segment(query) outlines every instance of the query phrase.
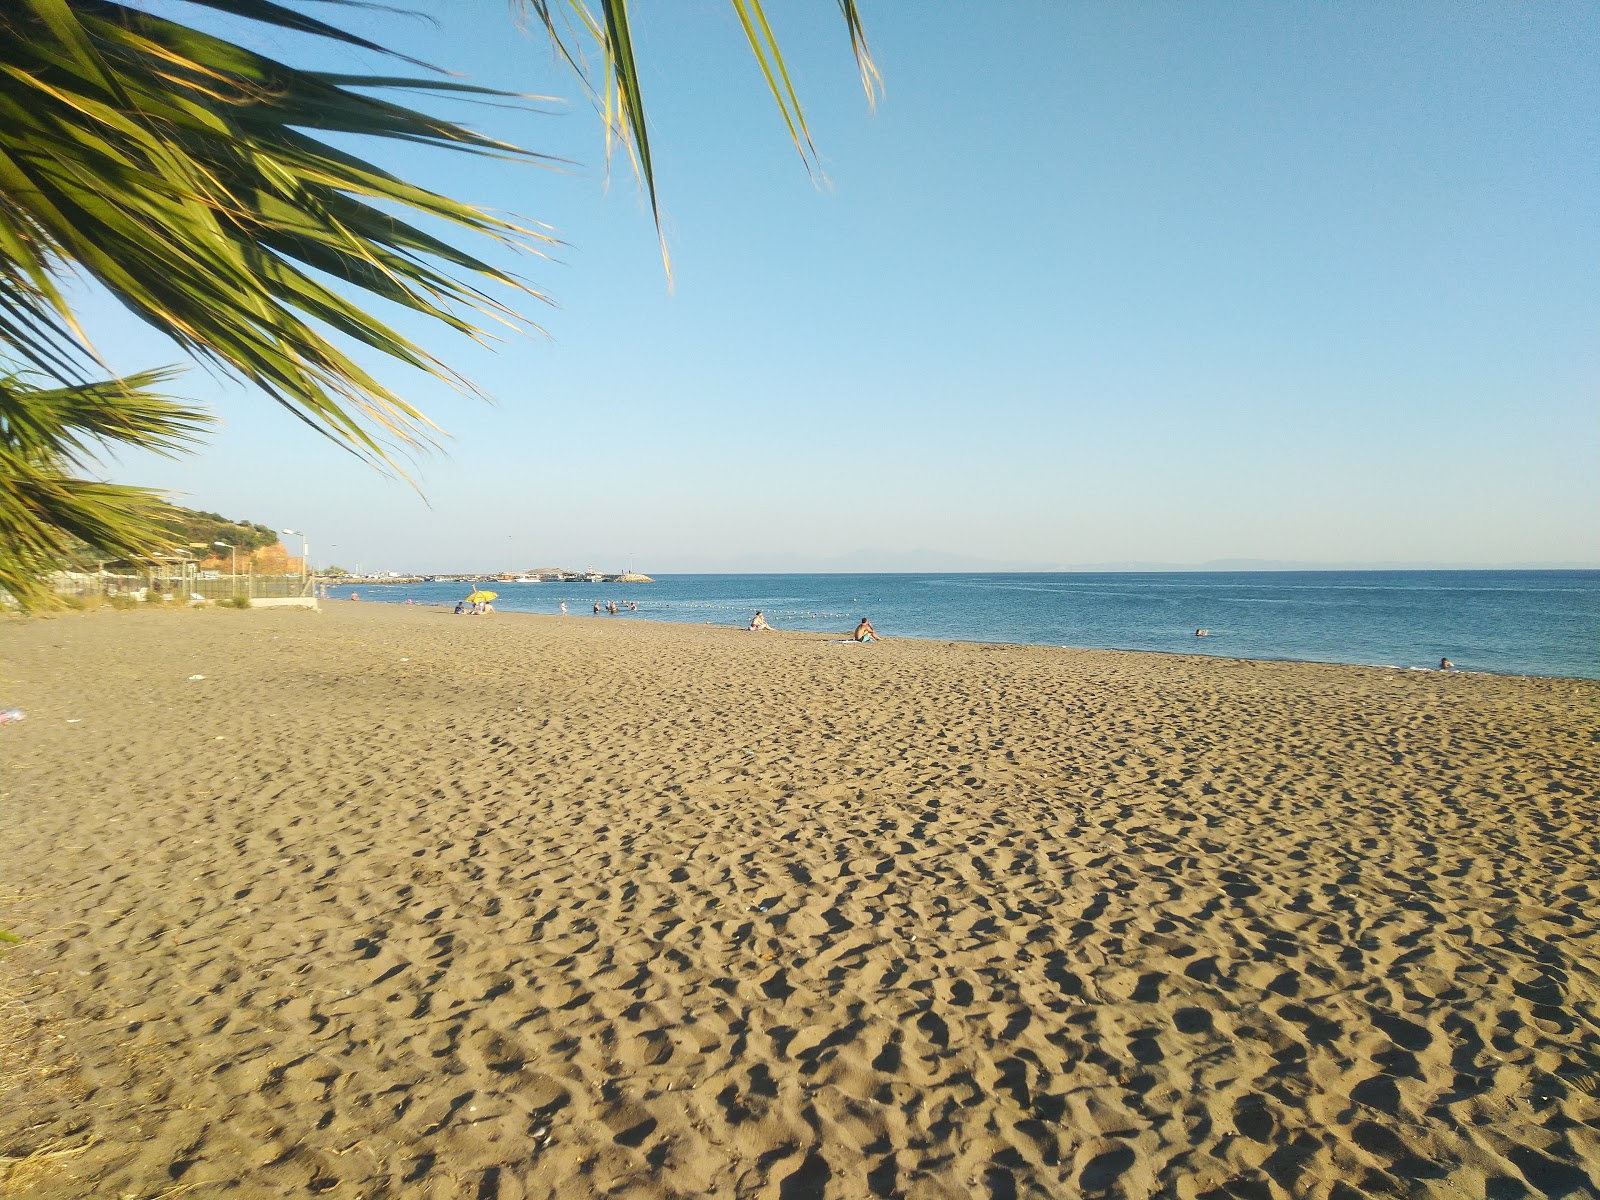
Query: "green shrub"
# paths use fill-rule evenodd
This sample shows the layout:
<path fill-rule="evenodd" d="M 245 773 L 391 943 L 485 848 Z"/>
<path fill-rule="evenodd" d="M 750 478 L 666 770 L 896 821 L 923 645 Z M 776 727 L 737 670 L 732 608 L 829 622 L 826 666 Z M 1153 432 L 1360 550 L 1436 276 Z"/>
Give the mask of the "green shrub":
<path fill-rule="evenodd" d="M 248 609 L 252 607 L 252 600 L 247 596 L 239 595 L 219 600 L 218 605 L 225 607 L 230 607 L 238 609 Z"/>
<path fill-rule="evenodd" d="M 137 606 L 138 602 L 134 597 L 126 594 L 118 594 L 107 596 L 106 601 L 114 610 L 126 611 Z"/>
<path fill-rule="evenodd" d="M 84 611 L 87 607 L 87 602 L 83 597 L 75 595 L 61 595 L 57 597 L 62 607 L 69 610 L 78 611 Z"/>

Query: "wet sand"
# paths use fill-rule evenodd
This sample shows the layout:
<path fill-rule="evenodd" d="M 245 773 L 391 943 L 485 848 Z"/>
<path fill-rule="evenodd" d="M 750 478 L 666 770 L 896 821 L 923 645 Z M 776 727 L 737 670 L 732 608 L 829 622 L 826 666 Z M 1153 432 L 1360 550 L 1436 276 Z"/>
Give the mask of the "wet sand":
<path fill-rule="evenodd" d="M 0 1193 L 19 1196 L 652 1197 L 1580 1197 L 1600 1191 L 1600 684 L 927 641 L 842 646 L 818 637 L 577 617 L 454 618 L 430 609 L 348 603 L 303 610 L 106 613 L 0 625 L 0 704 L 28 709 L 28 721 L 0 729 L 0 923 L 23 940 L 0 951 Z"/>

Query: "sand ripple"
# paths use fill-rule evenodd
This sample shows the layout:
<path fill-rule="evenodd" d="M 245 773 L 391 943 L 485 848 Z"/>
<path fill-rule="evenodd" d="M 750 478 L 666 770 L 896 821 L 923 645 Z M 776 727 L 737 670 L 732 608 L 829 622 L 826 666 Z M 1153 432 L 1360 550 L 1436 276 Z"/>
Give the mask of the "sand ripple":
<path fill-rule="evenodd" d="M 0 1176 L 17 1196 L 678 1196 L 1579 1197 L 1600 1194 L 1600 688 L 1596 684 L 935 643 L 842 646 L 814 638 L 573 618 L 452 619 L 429 611 L 342 604 L 325 612 L 137 613 L 5 626 L 0 687 L 31 719 L 0 731 L 6 828 L 0 922 L 25 938 L 0 964 Z"/>

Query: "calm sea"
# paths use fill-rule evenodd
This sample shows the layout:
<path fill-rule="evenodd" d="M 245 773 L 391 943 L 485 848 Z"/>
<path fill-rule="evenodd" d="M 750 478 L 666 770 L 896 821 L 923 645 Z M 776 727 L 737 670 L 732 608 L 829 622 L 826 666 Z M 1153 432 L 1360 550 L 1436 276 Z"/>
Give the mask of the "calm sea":
<path fill-rule="evenodd" d="M 778 629 L 845 632 L 864 614 L 887 636 L 1175 652 L 1266 659 L 1284 659 L 1427 668 L 1446 656 L 1461 670 L 1600 679 L 1600 571 L 1319 571 L 1315 572 L 1050 574 L 669 575 L 650 585 L 565 583 L 495 584 L 497 610 L 556 613 L 564 599 L 573 618 L 593 620 L 592 603 L 635 601 L 640 608 L 606 620 L 646 619 L 743 626 L 757 608 Z M 452 604 L 471 589 L 459 584 L 356 586 L 363 600 Z M 348 598 L 351 587 L 331 590 L 335 599 Z"/>

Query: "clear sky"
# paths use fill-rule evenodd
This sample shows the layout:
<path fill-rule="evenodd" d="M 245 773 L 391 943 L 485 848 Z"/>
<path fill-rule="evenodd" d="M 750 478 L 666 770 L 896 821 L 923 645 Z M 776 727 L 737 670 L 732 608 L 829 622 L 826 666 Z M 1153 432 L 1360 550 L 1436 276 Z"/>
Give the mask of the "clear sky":
<path fill-rule="evenodd" d="M 1593 3 L 1275 4 L 916 3 L 862 0 L 886 95 L 869 113 L 834 5 L 768 0 L 828 174 L 825 187 L 809 181 L 722 0 L 638 4 L 636 36 L 676 280 L 667 287 L 648 215 L 624 159 L 607 174 L 599 122 L 538 37 L 518 33 L 501 0 L 423 3 L 444 25 L 365 15 L 379 39 L 485 84 L 572 98 L 539 112 L 439 107 L 509 140 L 573 160 L 566 173 L 379 145 L 364 148 L 380 162 L 459 197 L 552 223 L 564 243 L 554 260 L 514 264 L 556 302 L 532 312 L 549 336 L 512 336 L 488 352 L 415 322 L 400 323 L 497 398 L 492 407 L 395 371 L 385 373 L 453 436 L 415 470 L 421 494 L 362 465 L 256 394 L 194 369 L 181 386 L 224 420 L 209 448 L 181 462 L 129 456 L 107 468 L 112 478 L 170 488 L 188 505 L 310 533 L 316 563 L 400 570 L 498 569 L 553 564 L 647 571 L 1024 566 L 1225 559 L 1442 563 L 1600 562 L 1600 25 Z M 90 329 L 119 370 L 173 361 L 171 348 L 107 306 L 90 303 Z M 304 47 L 287 38 L 257 45 L 304 60 Z M 342 68 L 391 67 L 353 57 Z"/>

